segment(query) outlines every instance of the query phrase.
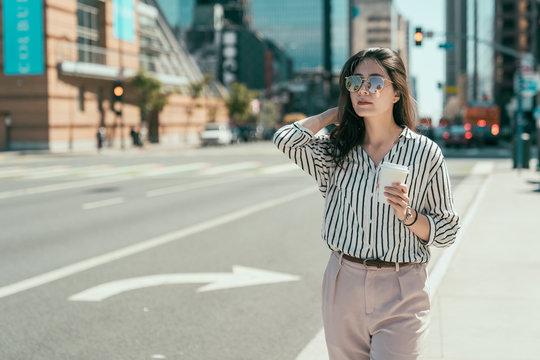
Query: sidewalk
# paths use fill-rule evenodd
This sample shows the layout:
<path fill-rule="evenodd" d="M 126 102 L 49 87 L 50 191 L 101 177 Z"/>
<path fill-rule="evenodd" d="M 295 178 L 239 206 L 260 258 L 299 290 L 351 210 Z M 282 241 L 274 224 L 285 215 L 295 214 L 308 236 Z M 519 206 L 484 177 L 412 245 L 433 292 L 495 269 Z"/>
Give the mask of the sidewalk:
<path fill-rule="evenodd" d="M 525 360 L 540 359 L 540 174 L 530 170 L 511 170 L 511 162 L 499 162 L 487 180 L 482 184 L 477 202 L 464 217 L 472 217 L 466 229 L 453 257 L 432 301 L 432 324 L 428 342 L 427 360 L 447 359 L 458 360 Z"/>

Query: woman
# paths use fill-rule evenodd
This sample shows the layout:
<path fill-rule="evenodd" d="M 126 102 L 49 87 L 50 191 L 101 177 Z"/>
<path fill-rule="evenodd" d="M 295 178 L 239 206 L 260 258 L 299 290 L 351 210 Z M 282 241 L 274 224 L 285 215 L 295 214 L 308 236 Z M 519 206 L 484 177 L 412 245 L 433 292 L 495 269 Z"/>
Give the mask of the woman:
<path fill-rule="evenodd" d="M 430 305 L 427 280 L 426 265 L 430 258 L 429 246 L 446 247 L 454 242 L 459 225 L 452 198 L 448 173 L 440 148 L 429 139 L 414 132 L 414 101 L 409 92 L 404 64 L 396 51 L 384 48 L 370 48 L 353 55 L 345 64 L 341 72 L 339 106 L 282 128 L 275 135 L 274 142 L 278 148 L 315 179 L 325 200 L 322 236 L 332 251 L 325 273 L 323 283 L 323 320 L 330 359 L 369 359 L 381 360 L 418 359 L 421 355 L 422 345 L 428 327 Z M 376 194 L 380 166 L 385 163 L 392 163 L 408 167 L 409 173 L 404 182 L 385 188 L 386 203 L 378 201 Z M 328 136 L 313 136 L 331 123 L 338 126 Z"/>

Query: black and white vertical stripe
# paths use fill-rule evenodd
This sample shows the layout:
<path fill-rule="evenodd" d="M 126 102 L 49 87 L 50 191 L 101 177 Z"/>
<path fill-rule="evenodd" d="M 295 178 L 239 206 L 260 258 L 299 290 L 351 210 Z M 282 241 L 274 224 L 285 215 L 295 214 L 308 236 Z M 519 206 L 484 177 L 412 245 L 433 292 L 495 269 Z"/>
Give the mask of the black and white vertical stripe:
<path fill-rule="evenodd" d="M 454 243 L 459 226 L 459 219 L 454 206 L 448 172 L 441 150 L 433 141 L 404 127 L 398 141 L 380 163 L 376 166 L 361 146 L 354 147 L 346 158 L 342 167 L 336 167 L 328 153 L 329 143 L 329 136 L 314 136 L 310 130 L 295 123 L 279 129 L 274 138 L 274 144 L 301 168 L 315 179 L 325 200 L 322 236 L 331 248 L 359 258 L 376 258 L 387 261 L 425 263 L 429 261 L 430 255 L 429 246 L 445 247 Z M 410 206 L 420 213 L 426 215 L 430 224 L 430 234 L 427 242 L 420 239 L 410 230 L 398 221 L 389 205 L 377 201 L 377 184 L 380 165 L 386 162 L 403 165 L 409 167 L 409 174 L 405 181 L 409 190 Z"/>

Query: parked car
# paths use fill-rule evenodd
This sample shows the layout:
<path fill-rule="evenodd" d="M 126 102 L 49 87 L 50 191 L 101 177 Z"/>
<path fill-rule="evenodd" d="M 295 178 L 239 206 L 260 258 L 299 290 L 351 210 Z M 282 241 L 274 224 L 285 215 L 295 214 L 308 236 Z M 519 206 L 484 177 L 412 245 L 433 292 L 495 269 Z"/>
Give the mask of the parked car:
<path fill-rule="evenodd" d="M 466 146 L 470 147 L 475 140 L 471 131 L 466 129 L 465 125 L 452 125 L 447 127 L 443 134 L 443 144 L 446 146 Z"/>
<path fill-rule="evenodd" d="M 227 145 L 233 142 L 235 137 L 229 125 L 224 123 L 208 123 L 205 128 L 205 130 L 200 133 L 200 140 L 202 146 L 211 145 Z"/>

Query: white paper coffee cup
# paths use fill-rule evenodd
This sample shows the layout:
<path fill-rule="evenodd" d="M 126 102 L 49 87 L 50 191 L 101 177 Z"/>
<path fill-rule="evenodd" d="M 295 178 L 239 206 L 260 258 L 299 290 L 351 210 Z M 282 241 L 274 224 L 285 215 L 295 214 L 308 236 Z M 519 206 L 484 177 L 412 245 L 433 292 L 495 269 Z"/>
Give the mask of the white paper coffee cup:
<path fill-rule="evenodd" d="M 384 163 L 380 165 L 378 184 L 377 183 L 378 189 L 378 202 L 388 204 L 387 198 L 384 194 L 385 190 L 383 189 L 387 186 L 392 186 L 393 183 L 398 183 L 403 184 L 409 172 L 408 167 L 396 164 L 388 163 Z"/>

